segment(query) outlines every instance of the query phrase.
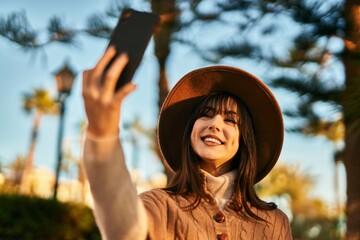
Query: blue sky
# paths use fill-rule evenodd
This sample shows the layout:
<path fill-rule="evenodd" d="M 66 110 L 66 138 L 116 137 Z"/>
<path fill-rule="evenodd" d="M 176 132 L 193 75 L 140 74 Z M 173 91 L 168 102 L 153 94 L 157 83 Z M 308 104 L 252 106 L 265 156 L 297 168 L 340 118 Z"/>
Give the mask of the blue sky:
<path fill-rule="evenodd" d="M 0 159 L 2 163 L 6 164 L 15 159 L 16 155 L 25 155 L 29 144 L 32 125 L 33 115 L 26 115 L 22 109 L 21 95 L 37 87 L 43 87 L 47 89 L 56 97 L 56 87 L 53 72 L 59 69 L 67 59 L 74 69 L 78 72 L 71 95 L 67 101 L 67 108 L 65 119 L 64 145 L 71 148 L 74 155 L 80 155 L 79 138 L 79 124 L 85 117 L 81 95 L 81 71 L 94 65 L 103 52 L 107 44 L 106 40 L 83 36 L 77 38 L 79 47 L 66 47 L 61 44 L 53 44 L 37 54 L 24 52 L 16 45 L 0 37 L 0 134 Z M 290 164 L 299 164 L 300 168 L 315 176 L 317 184 L 313 194 L 322 198 L 332 204 L 334 197 L 334 167 L 332 163 L 332 149 L 330 144 L 322 138 L 312 138 L 286 133 L 284 146 L 279 162 Z M 33 28 L 45 30 L 49 18 L 54 15 L 64 18 L 66 23 L 79 29 L 85 26 L 86 17 L 98 11 L 103 11 L 113 2 L 92 0 L 84 1 L 72 1 L 68 0 L 56 1 L 37 0 L 32 2 L 24 0 L 12 1 L 0 0 L 0 16 L 5 17 L 12 11 L 25 11 L 28 18 Z M 138 115 L 143 125 L 149 127 L 155 126 L 157 120 L 156 109 L 157 93 L 156 84 L 157 74 L 156 69 L 157 65 L 156 60 L 152 53 L 151 43 L 133 80 L 138 84 L 138 90 L 126 100 L 123 111 L 124 121 L 129 121 Z M 42 120 L 39 132 L 39 139 L 35 155 L 35 165 L 51 169 L 55 168 L 57 133 L 58 135 L 58 116 L 46 116 Z M 174 85 L 179 78 L 191 70 L 206 65 L 190 48 L 174 43 L 167 67 L 170 86 Z M 160 171 L 161 167 L 143 140 L 139 157 L 142 168 L 142 173 L 146 175 L 153 172 Z M 292 97 L 282 91 L 273 90 L 283 108 L 293 101 Z M 262 73 L 253 65 L 238 65 L 261 77 Z M 132 149 L 130 145 L 125 142 L 125 151 L 130 165 Z M 343 199 L 345 190 L 344 173 L 342 168 L 341 175 L 341 188 Z M 147 10 L 145 5 L 141 5 L 138 9 Z M 234 64 L 230 61 L 223 64 Z"/>

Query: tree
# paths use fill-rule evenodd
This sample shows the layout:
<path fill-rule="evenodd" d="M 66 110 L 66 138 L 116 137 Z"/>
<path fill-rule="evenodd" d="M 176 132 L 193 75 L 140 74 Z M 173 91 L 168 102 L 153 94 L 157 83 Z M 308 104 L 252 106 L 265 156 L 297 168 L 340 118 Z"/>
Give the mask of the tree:
<path fill-rule="evenodd" d="M 289 130 L 297 130 L 305 134 L 317 135 L 325 127 L 329 129 L 336 129 L 342 123 L 345 129 L 344 142 L 345 146 L 342 157 L 345 164 L 347 179 L 347 204 L 346 208 L 347 220 L 347 239 L 360 239 L 360 188 L 358 188 L 360 163 L 357 158 L 360 154 L 360 18 L 360 6 L 358 1 L 351 0 L 343 1 L 315 1 L 307 0 L 275 1 L 271 0 L 253 1 L 242 1 L 230 0 L 228 1 L 212 1 L 212 8 L 207 6 L 203 0 L 196 8 L 198 12 L 210 11 L 218 23 L 227 22 L 221 26 L 226 27 L 230 33 L 211 45 L 204 47 L 200 41 L 196 44 L 190 39 L 194 36 L 185 35 L 181 40 L 189 44 L 202 53 L 205 59 L 215 62 L 232 58 L 238 59 L 242 58 L 254 61 L 263 68 L 269 69 L 266 73 L 266 79 L 275 87 L 285 88 L 299 97 L 298 105 L 283 112 L 288 116 L 296 118 L 299 125 L 291 126 Z M 321 111 L 325 105 L 328 112 Z M 332 134 L 337 131 L 331 130 Z"/>
<path fill-rule="evenodd" d="M 43 89 L 34 89 L 33 92 L 24 94 L 23 101 L 23 109 L 28 113 L 35 112 L 30 144 L 28 151 L 26 155 L 25 160 L 24 167 L 19 178 L 20 185 L 24 185 L 27 176 L 30 172 L 33 166 L 35 150 L 36 145 L 37 141 L 40 122 L 44 114 L 57 114 L 58 110 L 56 102 L 50 95 L 47 90 Z"/>

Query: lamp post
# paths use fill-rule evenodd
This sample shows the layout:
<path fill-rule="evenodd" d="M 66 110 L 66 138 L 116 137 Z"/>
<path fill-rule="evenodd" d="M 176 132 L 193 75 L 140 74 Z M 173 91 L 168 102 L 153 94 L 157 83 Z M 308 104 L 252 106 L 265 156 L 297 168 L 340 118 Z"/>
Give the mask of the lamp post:
<path fill-rule="evenodd" d="M 56 172 L 53 197 L 56 201 L 57 197 L 57 193 L 59 182 L 59 178 L 62 162 L 63 151 L 62 150 L 62 144 L 64 125 L 65 100 L 69 96 L 75 77 L 75 73 L 70 67 L 67 62 L 63 67 L 54 74 L 57 86 L 58 92 L 59 112 L 60 116 L 59 123 L 59 127 L 57 147 L 57 155 Z"/>

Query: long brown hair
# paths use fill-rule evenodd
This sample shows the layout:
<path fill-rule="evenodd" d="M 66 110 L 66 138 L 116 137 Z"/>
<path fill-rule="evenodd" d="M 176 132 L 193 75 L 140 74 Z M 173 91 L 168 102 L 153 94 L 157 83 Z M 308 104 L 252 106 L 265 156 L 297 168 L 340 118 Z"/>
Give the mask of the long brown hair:
<path fill-rule="evenodd" d="M 176 173 L 169 185 L 165 190 L 171 194 L 188 195 L 194 196 L 195 200 L 186 208 L 191 209 L 196 208 L 200 203 L 201 199 L 205 197 L 204 180 L 199 171 L 201 159 L 194 151 L 191 145 L 190 137 L 194 123 L 208 108 L 214 109 L 216 114 L 222 113 L 230 106 L 236 105 L 239 116 L 238 126 L 240 133 L 239 148 L 232 160 L 233 169 L 238 169 L 238 176 L 234 185 L 235 201 L 245 203 L 242 204 L 247 216 L 260 220 L 264 220 L 253 213 L 247 203 L 248 201 L 254 207 L 264 210 L 270 210 L 278 207 L 273 203 L 268 203 L 261 200 L 257 195 L 254 189 L 256 173 L 256 146 L 254 134 L 254 130 L 250 114 L 246 106 L 237 97 L 225 92 L 216 92 L 206 96 L 202 102 L 196 106 L 189 119 L 183 136 L 182 153 L 182 162 L 180 168 Z"/>

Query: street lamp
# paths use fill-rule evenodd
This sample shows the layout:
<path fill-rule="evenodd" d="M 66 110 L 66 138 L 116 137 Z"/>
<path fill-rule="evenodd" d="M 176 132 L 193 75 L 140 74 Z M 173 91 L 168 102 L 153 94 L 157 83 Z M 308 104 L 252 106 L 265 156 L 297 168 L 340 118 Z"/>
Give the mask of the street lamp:
<path fill-rule="evenodd" d="M 65 100 L 69 95 L 76 75 L 74 71 L 70 67 L 66 62 L 63 67 L 54 74 L 57 86 L 58 92 L 59 114 L 60 114 L 59 129 L 58 135 L 57 152 L 57 157 L 56 174 L 54 188 L 53 198 L 57 200 L 57 193 L 59 182 L 59 178 L 62 162 L 62 157 L 63 153 L 62 148 L 62 144 L 64 125 Z"/>

